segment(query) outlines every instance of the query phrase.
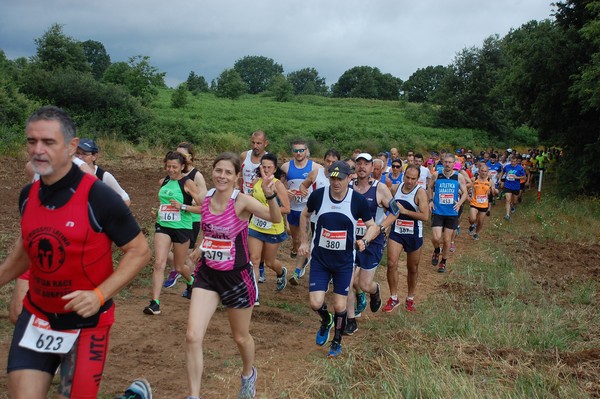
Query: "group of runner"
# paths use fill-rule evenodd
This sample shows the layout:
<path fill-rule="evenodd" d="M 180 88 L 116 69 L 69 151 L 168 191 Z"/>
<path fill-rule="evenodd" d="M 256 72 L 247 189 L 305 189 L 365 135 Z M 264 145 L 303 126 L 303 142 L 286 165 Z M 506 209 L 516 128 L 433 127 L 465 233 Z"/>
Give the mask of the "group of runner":
<path fill-rule="evenodd" d="M 429 158 L 410 151 L 403 160 L 396 148 L 374 155 L 358 150 L 344 160 L 334 148 L 325 152 L 322 165 L 312 160 L 306 140 L 291 143 L 291 159 L 280 166 L 275 155 L 267 152 L 268 138 L 262 130 L 251 135 L 251 149 L 240 154 L 222 153 L 213 162 L 211 175 L 212 189 L 208 190 L 203 176 L 194 166 L 194 145 L 184 142 L 164 157 L 165 177 L 159 181 L 158 206 L 151 211 L 156 217 L 151 298 L 143 313 L 160 315 L 160 289 L 174 286 L 181 275 L 186 283 L 185 297 L 191 300 L 185 346 L 190 399 L 199 398 L 203 371 L 203 344 L 208 325 L 219 303 L 226 307 L 233 337 L 242 358 L 242 372 L 239 398 L 255 397 L 257 376 L 254 341 L 249 331 L 253 306 L 259 305 L 259 283 L 267 283 L 267 269 L 275 273 L 275 289 L 282 292 L 288 283 L 298 285 L 308 269 L 309 305 L 321 322 L 314 338 L 318 346 L 329 344 L 328 358 L 342 354 L 342 337 L 358 331 L 357 319 L 369 305 L 371 312 L 391 312 L 400 305 L 398 262 L 402 251 L 407 253 L 407 293 L 403 308 L 414 312 L 418 270 L 423 244 L 424 223 L 431 219 L 433 248 L 432 264 L 445 273 L 449 254 L 455 250 L 454 244 L 464 203 L 469 201 L 469 233 L 477 240 L 492 205 L 504 190 L 507 221 L 515 210 L 523 189 L 531 184 L 533 172 L 549 160 L 533 151 L 523 154 L 513 151 L 473 153 L 469 150 L 431 152 Z M 24 309 L 10 307 L 16 326 L 8 362 L 9 393 L 13 398 L 45 396 L 56 368 L 61 366 L 60 398 L 96 396 L 106 356 L 110 326 L 114 321 L 114 307 L 111 298 L 131 280 L 150 259 L 149 247 L 129 209 L 129 198 L 117 183 L 106 189 L 89 175 L 112 176 L 94 165 L 99 150 L 94 140 L 77 138 L 69 116 L 56 107 L 44 107 L 31 117 L 26 128 L 31 167 L 39 179 L 21 192 L 22 236 L 0 268 L 0 286 L 28 271 L 31 276 L 29 294 L 24 294 Z M 375 273 L 387 248 L 389 298 L 384 306 Z M 126 391 L 127 398 L 151 398 L 151 390 L 146 380 L 138 379 Z M 289 263 L 295 268 L 291 276 L 277 253 L 290 234 L 292 241 Z M 113 272 L 110 244 L 114 241 L 126 253 Z M 71 162 L 75 154 L 89 166 L 88 175 Z M 103 353 L 96 357 L 98 336 L 103 336 Z M 167 265 L 170 269 L 166 283 L 163 278 Z"/>

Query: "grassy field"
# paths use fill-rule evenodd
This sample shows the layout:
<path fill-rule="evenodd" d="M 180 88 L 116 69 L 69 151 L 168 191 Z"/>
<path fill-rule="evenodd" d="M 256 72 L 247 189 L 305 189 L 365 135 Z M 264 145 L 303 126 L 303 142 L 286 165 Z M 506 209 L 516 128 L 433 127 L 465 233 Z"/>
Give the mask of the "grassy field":
<path fill-rule="evenodd" d="M 357 147 L 372 153 L 397 147 L 404 153 L 411 148 L 418 151 L 436 150 L 443 146 L 451 148 L 465 147 L 474 148 L 484 148 L 491 145 L 487 135 L 478 131 L 466 129 L 446 129 L 434 128 L 435 111 L 431 106 L 404 102 L 355 99 L 336 99 L 314 96 L 296 96 L 293 101 L 285 103 L 275 102 L 272 97 L 260 96 L 245 96 L 235 101 L 217 98 L 210 94 L 190 95 L 187 107 L 183 109 L 171 108 L 171 90 L 162 90 L 153 105 L 161 131 L 153 141 L 167 142 L 172 146 L 176 140 L 182 139 L 201 144 L 199 148 L 208 153 L 215 153 L 227 150 L 244 151 L 247 146 L 249 135 L 256 130 L 265 130 L 271 142 L 271 151 L 286 154 L 293 139 L 305 139 L 310 142 L 313 156 L 320 157 L 327 148 L 333 147 L 348 155 Z"/>

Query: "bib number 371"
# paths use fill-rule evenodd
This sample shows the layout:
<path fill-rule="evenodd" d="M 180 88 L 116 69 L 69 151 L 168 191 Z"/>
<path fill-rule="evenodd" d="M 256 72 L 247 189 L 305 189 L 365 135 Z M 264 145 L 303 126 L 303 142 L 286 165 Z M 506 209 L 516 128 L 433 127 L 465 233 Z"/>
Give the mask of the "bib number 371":
<path fill-rule="evenodd" d="M 18 346 L 38 352 L 45 353 L 64 354 L 69 352 L 74 345 L 80 333 L 80 330 L 72 330 L 58 331 L 52 330 L 48 322 L 32 315 L 28 323 L 23 336 Z"/>

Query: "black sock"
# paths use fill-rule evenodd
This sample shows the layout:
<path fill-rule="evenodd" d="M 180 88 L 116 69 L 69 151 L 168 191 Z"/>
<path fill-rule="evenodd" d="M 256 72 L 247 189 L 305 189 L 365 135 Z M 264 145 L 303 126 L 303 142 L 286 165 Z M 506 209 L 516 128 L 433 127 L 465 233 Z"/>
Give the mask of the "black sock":
<path fill-rule="evenodd" d="M 442 258 L 441 263 L 444 263 L 445 264 L 447 260 L 444 258 Z"/>
<path fill-rule="evenodd" d="M 340 313 L 336 312 L 335 315 L 335 330 L 334 341 L 339 342 L 337 343 L 341 342 L 342 337 L 342 333 L 343 333 L 346 327 L 347 321 L 347 311 L 345 311 Z"/>
<path fill-rule="evenodd" d="M 326 303 L 324 303 L 320 309 L 314 311 L 318 313 L 321 318 L 323 323 L 329 323 L 330 319 L 330 313 L 328 312 Z"/>
<path fill-rule="evenodd" d="M 436 247 L 434 252 L 438 254 L 441 253 L 441 247 Z"/>

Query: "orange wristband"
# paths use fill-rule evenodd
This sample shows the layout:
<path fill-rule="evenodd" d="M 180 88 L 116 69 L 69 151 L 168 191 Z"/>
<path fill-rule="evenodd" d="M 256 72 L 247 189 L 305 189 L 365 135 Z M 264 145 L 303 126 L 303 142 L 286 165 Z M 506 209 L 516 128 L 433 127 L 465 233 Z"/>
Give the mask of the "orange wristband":
<path fill-rule="evenodd" d="M 96 287 L 95 289 L 94 287 L 94 291 L 98 297 L 100 301 L 102 307 L 105 303 L 105 301 L 103 296 L 100 290 Z"/>

